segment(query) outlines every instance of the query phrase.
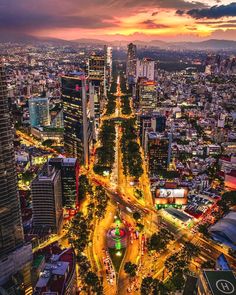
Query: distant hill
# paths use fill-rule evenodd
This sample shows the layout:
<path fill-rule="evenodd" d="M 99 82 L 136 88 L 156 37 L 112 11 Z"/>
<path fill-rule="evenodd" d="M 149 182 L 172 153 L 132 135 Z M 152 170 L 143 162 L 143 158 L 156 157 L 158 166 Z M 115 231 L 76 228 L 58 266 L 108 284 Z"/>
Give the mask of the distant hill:
<path fill-rule="evenodd" d="M 0 32 L 0 42 L 3 43 L 11 42 L 12 43 L 48 43 L 61 45 L 72 44 L 74 44 L 70 41 L 69 41 L 61 39 L 45 37 L 38 37 L 30 35 L 18 33 L 6 33 Z"/>
<path fill-rule="evenodd" d="M 211 39 L 209 40 L 208 40 L 200 42 L 179 42 L 171 43 L 175 46 L 183 49 L 187 49 L 194 50 L 194 49 L 199 50 L 236 50 L 236 41 L 227 40 L 223 40 Z"/>
<path fill-rule="evenodd" d="M 131 42 L 137 45 L 137 46 L 144 47 L 157 47 L 161 49 L 175 49 L 198 50 L 236 50 L 236 41 L 227 40 L 223 40 L 212 39 L 208 40 L 199 42 L 166 42 L 159 40 L 154 40 L 147 42 L 145 41 L 135 40 Z M 104 41 L 105 40 L 93 39 L 79 39 L 77 40 L 73 40 L 73 42 L 75 42 L 79 44 L 95 44 L 99 45 L 108 44 L 115 46 L 126 46 L 131 41 L 122 40 L 118 40 L 110 42 Z"/>
<path fill-rule="evenodd" d="M 108 43 L 110 43 L 104 40 L 95 39 L 91 39 L 81 38 L 82 39 L 71 40 L 71 42 L 81 44 L 95 44 L 99 45 L 99 44 L 103 45 Z"/>
<path fill-rule="evenodd" d="M 197 42 L 166 42 L 159 40 L 145 41 L 137 40 L 131 41 L 135 44 L 141 47 L 157 47 L 161 49 L 174 49 L 197 50 L 236 50 L 236 41 L 228 40 L 224 40 L 210 39 L 205 41 Z M 0 32 L 0 42 L 3 43 L 7 42 L 26 43 L 49 43 L 55 45 L 59 45 L 66 46 L 64 45 L 86 44 L 101 45 L 107 44 L 113 46 L 128 46 L 126 45 L 131 42 L 124 40 L 108 41 L 97 39 L 91 39 L 83 38 L 69 41 L 61 39 L 44 37 L 37 37 L 29 35 L 16 33 L 6 33 Z"/>

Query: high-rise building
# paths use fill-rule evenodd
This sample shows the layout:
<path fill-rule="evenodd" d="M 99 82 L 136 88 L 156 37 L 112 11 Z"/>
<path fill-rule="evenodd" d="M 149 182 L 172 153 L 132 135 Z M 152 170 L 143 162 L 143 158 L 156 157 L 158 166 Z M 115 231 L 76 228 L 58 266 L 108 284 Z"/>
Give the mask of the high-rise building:
<path fill-rule="evenodd" d="M 138 88 L 138 98 L 137 105 L 138 111 L 141 115 L 142 114 L 153 111 L 157 108 L 157 86 L 156 82 L 152 81 L 148 81 L 145 79 L 141 79 L 138 84 L 137 86 Z"/>
<path fill-rule="evenodd" d="M 56 128 L 63 128 L 64 126 L 63 114 L 63 110 L 62 109 L 58 109 L 60 110 L 52 111 L 50 115 L 51 115 L 51 127 Z"/>
<path fill-rule="evenodd" d="M 104 48 L 105 57 L 106 69 L 106 74 L 108 83 L 108 87 L 110 85 L 112 76 L 112 47 L 110 46 L 105 45 Z"/>
<path fill-rule="evenodd" d="M 146 131 L 145 138 L 145 153 L 148 159 L 150 176 L 151 175 L 152 176 L 158 175 L 158 171 L 167 169 L 171 159 L 171 142 L 172 144 L 171 136 L 170 134 L 160 133 L 155 132 L 151 131 L 151 132 Z"/>
<path fill-rule="evenodd" d="M 126 72 L 128 84 L 130 85 L 134 84 L 134 82 L 136 74 L 136 67 L 137 53 L 137 49 L 135 44 L 131 43 L 129 45 L 128 43 L 127 61 L 127 65 Z"/>
<path fill-rule="evenodd" d="M 29 265 L 32 258 L 32 249 L 31 245 L 24 245 L 24 240 L 19 198 L 17 187 L 17 182 L 14 151 L 13 142 L 13 131 L 9 112 L 7 96 L 7 87 L 5 74 L 2 66 L 0 63 L 0 139 L 0 200 L 0 285 L 4 284 L 10 277 L 12 275 L 20 271 L 24 271 L 23 276 L 27 275 L 27 271 L 25 268 Z"/>
<path fill-rule="evenodd" d="M 105 58 L 106 57 L 95 54 L 94 54 L 90 56 L 88 62 L 88 73 L 89 81 L 93 83 L 92 84 L 97 81 L 98 83 L 99 81 L 99 85 L 101 88 L 101 93 L 105 98 L 106 96 L 107 89 L 106 72 L 106 63 Z"/>
<path fill-rule="evenodd" d="M 65 151 L 67 155 L 74 158 L 78 158 L 79 163 L 84 164 L 88 164 L 89 158 L 89 153 L 90 143 L 92 142 L 93 122 L 91 121 L 88 94 L 88 87 L 87 80 L 83 72 L 76 72 L 62 77 L 62 91 L 63 108 L 64 120 L 64 143 Z"/>
<path fill-rule="evenodd" d="M 78 184 L 79 172 L 79 166 L 78 162 L 76 158 L 53 158 L 49 160 L 49 164 L 53 166 L 54 166 L 61 171 L 62 195 L 62 203 L 63 207 L 74 209 L 78 207 L 78 188 L 79 182 Z"/>
<path fill-rule="evenodd" d="M 50 124 L 49 104 L 49 99 L 45 97 L 33 97 L 28 100 L 29 105 L 30 123 L 32 127 L 41 126 L 49 126 Z"/>
<path fill-rule="evenodd" d="M 203 270 L 200 274 L 198 279 L 197 290 L 197 294 L 200 295 L 219 295 L 232 294 L 236 294 L 236 279 L 234 273 L 231 271 L 208 270 L 207 270 Z"/>
<path fill-rule="evenodd" d="M 109 64 L 107 64 L 111 62 L 111 57 L 107 47 L 103 49 L 106 49 L 105 56 L 95 54 L 91 55 L 88 61 L 88 69 L 89 91 L 89 97 L 90 103 L 91 117 L 94 118 L 95 128 L 94 136 L 97 136 L 97 132 L 100 120 L 100 117 L 104 109 L 105 104 L 107 95 L 107 91 L 109 87 L 110 83 L 110 79 L 109 72 L 110 71 Z"/>
<path fill-rule="evenodd" d="M 159 113 L 152 112 L 138 116 L 139 132 L 140 141 L 141 141 L 143 147 L 144 147 L 145 137 L 145 131 L 151 128 L 153 129 L 153 131 L 161 133 L 165 131 L 166 125 L 166 116 L 163 115 Z"/>
<path fill-rule="evenodd" d="M 135 82 L 137 82 L 138 78 L 143 77 L 147 78 L 150 81 L 154 81 L 155 79 L 155 61 L 146 58 L 141 60 L 139 59 L 137 59 L 136 68 Z"/>
<path fill-rule="evenodd" d="M 63 214 L 62 209 L 62 197 L 61 174 L 60 170 L 46 163 L 35 179 L 32 182 L 31 186 L 32 196 L 33 218 L 33 226 L 36 228 L 41 228 L 48 229 L 48 232 L 59 233 L 61 229 L 62 223 Z"/>

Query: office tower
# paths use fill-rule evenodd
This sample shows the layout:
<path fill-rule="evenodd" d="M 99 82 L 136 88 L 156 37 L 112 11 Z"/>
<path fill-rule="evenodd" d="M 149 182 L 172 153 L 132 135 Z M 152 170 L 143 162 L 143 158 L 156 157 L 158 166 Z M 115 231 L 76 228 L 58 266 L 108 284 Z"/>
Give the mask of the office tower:
<path fill-rule="evenodd" d="M 96 85 L 99 84 L 99 85 L 101 89 L 101 93 L 105 98 L 107 94 L 107 90 L 106 71 L 106 63 L 105 58 L 106 57 L 95 54 L 94 54 L 90 56 L 88 62 L 88 73 L 89 81 Z"/>
<path fill-rule="evenodd" d="M 93 124 L 90 119 L 90 115 L 88 105 L 87 93 L 88 87 L 87 81 L 83 72 L 77 72 L 61 77 L 62 88 L 61 90 L 63 103 L 64 125 L 64 143 L 65 151 L 67 155 L 74 158 L 78 158 L 79 163 L 87 165 L 89 160 L 89 148 L 92 138 Z"/>
<path fill-rule="evenodd" d="M 7 96 L 7 90 L 6 79 L 3 67 L 0 62 L 0 139 L 0 188 L 0 285 L 4 284 L 8 280 L 10 276 L 20 271 L 23 271 L 24 281 L 25 284 L 25 274 L 26 270 L 25 268 L 32 259 L 32 249 L 31 245 L 24 245 L 23 227 L 22 226 L 19 198 L 17 188 L 17 183 L 15 161 L 13 142 L 13 131 L 9 112 Z"/>
<path fill-rule="evenodd" d="M 166 116 L 163 115 L 159 113 L 152 112 L 138 116 L 139 134 L 140 140 L 142 144 L 143 148 L 144 147 L 145 137 L 145 133 L 148 129 L 152 128 L 153 131 L 161 133 L 165 131 L 166 125 Z"/>
<path fill-rule="evenodd" d="M 50 124 L 49 104 L 49 99 L 45 97 L 33 97 L 35 98 L 31 98 L 28 100 L 29 106 L 30 121 L 31 127 L 42 126 L 49 126 Z"/>
<path fill-rule="evenodd" d="M 110 85 L 112 76 L 112 47 L 105 45 L 104 48 L 105 57 L 106 69 L 106 73 L 108 84 L 109 85 Z"/>
<path fill-rule="evenodd" d="M 234 273 L 231 271 L 208 270 L 203 270 L 200 274 L 198 279 L 197 290 L 197 294 L 200 295 L 215 295 L 236 294 L 236 279 Z"/>
<path fill-rule="evenodd" d="M 127 66 L 126 70 L 127 80 L 128 84 L 130 85 L 134 84 L 134 82 L 136 74 L 136 68 L 137 50 L 136 45 L 135 45 L 132 43 L 130 43 L 129 45 L 128 43 L 127 61 Z"/>
<path fill-rule="evenodd" d="M 152 81 L 148 81 L 145 79 L 141 79 L 138 83 L 137 85 L 138 89 L 138 95 L 137 108 L 139 113 L 142 114 L 153 111 L 157 108 L 157 86 L 156 82 Z"/>
<path fill-rule="evenodd" d="M 56 128 L 62 128 L 64 127 L 63 114 L 63 110 L 61 109 L 57 110 L 55 110 L 51 111 L 51 127 Z"/>
<path fill-rule="evenodd" d="M 49 160 L 49 164 L 53 166 L 57 169 L 61 171 L 62 196 L 62 203 L 63 207 L 65 207 L 69 209 L 74 209 L 78 208 L 78 188 L 79 182 L 78 184 L 79 174 L 79 166 L 78 162 L 76 158 L 53 158 Z"/>
<path fill-rule="evenodd" d="M 147 129 L 145 136 L 145 153 L 148 159 L 150 175 L 153 176 L 158 175 L 158 171 L 167 169 L 171 159 L 171 142 L 172 144 L 171 136 L 172 135 L 168 134 L 159 133 L 151 131 L 149 132 Z"/>
<path fill-rule="evenodd" d="M 139 81 L 138 80 L 138 78 L 143 77 L 147 78 L 150 81 L 154 81 L 155 79 L 155 61 L 146 58 L 141 60 L 139 59 L 137 59 L 136 69 L 135 82 Z"/>
<path fill-rule="evenodd" d="M 32 196 L 33 218 L 33 226 L 36 228 L 42 228 L 49 233 L 59 233 L 61 229 L 63 215 L 62 208 L 62 198 L 61 175 L 61 171 L 46 163 L 35 179 L 32 182 L 31 186 Z"/>

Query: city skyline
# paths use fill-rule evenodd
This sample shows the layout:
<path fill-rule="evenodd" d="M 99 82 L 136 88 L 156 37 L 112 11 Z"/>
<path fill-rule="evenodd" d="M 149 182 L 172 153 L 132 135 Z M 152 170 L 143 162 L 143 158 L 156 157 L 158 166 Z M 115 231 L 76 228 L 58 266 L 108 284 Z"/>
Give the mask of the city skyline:
<path fill-rule="evenodd" d="M 205 40 L 210 38 L 221 39 L 236 40 L 236 3 L 231 0 L 185 1 L 181 0 L 175 1 L 170 0 L 146 1 L 138 0 L 115 1 L 109 0 L 105 1 L 93 0 L 88 2 L 71 0 L 67 1 L 63 0 L 35 1 L 24 0 L 19 2 L 14 0 L 8 1 L 3 0 L 0 5 L 1 9 L 0 16 L 0 36 L 21 35 L 30 35 L 38 37 L 46 37 L 63 39 L 68 40 L 74 40 L 82 38 L 100 39 L 108 41 L 121 40 L 131 41 L 136 40 L 148 41 L 156 39 L 166 41 L 196 41 Z"/>

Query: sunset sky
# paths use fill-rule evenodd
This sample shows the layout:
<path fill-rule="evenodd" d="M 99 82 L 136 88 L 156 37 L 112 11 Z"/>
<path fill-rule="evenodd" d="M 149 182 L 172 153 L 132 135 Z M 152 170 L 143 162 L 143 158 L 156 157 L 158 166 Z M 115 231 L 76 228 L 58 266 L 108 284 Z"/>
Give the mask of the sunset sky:
<path fill-rule="evenodd" d="M 92 38 L 108 40 L 145 40 L 190 41 L 207 39 L 211 38 L 236 40 L 236 2 L 225 0 L 190 1 L 178 0 L 84 0 L 0 0 L 0 34 L 23 33 L 38 36 L 45 36 L 65 39 L 69 40 L 83 38 Z"/>

